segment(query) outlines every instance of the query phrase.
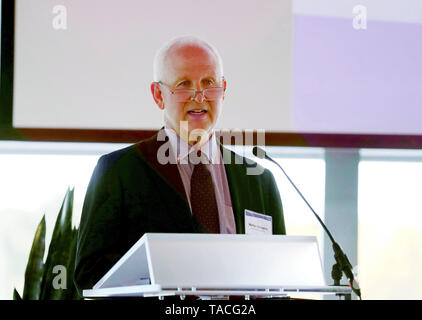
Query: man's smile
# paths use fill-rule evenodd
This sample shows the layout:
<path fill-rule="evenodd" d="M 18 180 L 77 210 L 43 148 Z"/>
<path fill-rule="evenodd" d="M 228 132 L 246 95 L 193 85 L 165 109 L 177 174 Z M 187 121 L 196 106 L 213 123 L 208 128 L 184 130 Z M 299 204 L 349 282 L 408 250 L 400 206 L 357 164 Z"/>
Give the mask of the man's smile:
<path fill-rule="evenodd" d="M 205 113 L 208 111 L 204 109 L 200 109 L 202 110 L 192 110 L 188 111 L 188 113 L 193 114 L 200 114 Z"/>
<path fill-rule="evenodd" d="M 195 110 L 190 110 L 187 112 L 189 117 L 196 119 L 200 119 L 206 116 L 208 112 L 208 110 L 204 109 L 193 109 Z"/>

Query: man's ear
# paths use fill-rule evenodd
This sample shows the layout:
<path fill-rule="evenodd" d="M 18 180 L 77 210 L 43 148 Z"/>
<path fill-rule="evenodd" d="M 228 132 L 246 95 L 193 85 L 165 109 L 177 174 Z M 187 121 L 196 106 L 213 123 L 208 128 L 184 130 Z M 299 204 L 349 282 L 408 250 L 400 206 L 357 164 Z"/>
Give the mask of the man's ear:
<path fill-rule="evenodd" d="M 153 98 L 158 107 L 162 110 L 164 109 L 164 102 L 163 100 L 161 88 L 158 82 L 152 82 L 151 85 L 151 92 L 153 96 Z"/>

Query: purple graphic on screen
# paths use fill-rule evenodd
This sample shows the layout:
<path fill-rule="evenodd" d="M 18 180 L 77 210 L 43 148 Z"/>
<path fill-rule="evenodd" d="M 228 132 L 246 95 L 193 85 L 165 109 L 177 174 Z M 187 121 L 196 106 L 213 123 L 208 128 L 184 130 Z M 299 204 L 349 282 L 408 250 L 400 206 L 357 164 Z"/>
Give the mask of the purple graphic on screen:
<path fill-rule="evenodd" d="M 294 20 L 293 95 L 293 129 L 300 132 L 319 132 L 393 134 L 422 134 L 422 24 L 374 21 L 368 21 L 366 30 L 354 30 L 352 23 L 352 19 L 348 19 L 295 15 Z"/>

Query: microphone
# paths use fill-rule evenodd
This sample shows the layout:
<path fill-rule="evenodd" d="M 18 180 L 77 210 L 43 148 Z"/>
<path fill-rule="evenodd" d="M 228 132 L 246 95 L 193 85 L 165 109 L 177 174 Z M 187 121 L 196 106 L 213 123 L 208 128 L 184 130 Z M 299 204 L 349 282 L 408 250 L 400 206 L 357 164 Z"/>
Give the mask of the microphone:
<path fill-rule="evenodd" d="M 331 275 L 334 281 L 334 285 L 340 285 L 340 280 L 342 276 L 343 271 L 349 281 L 350 286 L 357 296 L 361 299 L 361 294 L 360 289 L 357 282 L 354 278 L 352 270 L 352 266 L 344 252 L 342 250 L 340 246 L 334 239 L 330 232 L 318 215 L 299 190 L 281 166 L 277 162 L 267 155 L 266 151 L 261 148 L 254 146 L 252 153 L 257 157 L 261 159 L 266 159 L 272 162 L 278 166 L 294 188 L 304 201 L 313 213 L 327 234 L 332 243 L 332 247 L 334 252 L 334 257 L 336 262 L 333 266 Z"/>

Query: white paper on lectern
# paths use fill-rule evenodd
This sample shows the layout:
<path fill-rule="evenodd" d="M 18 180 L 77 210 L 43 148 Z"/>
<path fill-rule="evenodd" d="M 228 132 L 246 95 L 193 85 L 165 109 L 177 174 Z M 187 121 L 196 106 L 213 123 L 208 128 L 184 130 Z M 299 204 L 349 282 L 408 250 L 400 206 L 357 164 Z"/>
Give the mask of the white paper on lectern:
<path fill-rule="evenodd" d="M 95 289 L 134 285 L 141 278 L 149 277 L 152 285 L 159 285 L 162 289 L 171 288 L 227 288 L 234 289 L 257 288 L 312 287 L 322 287 L 326 285 L 324 279 L 318 245 L 315 237 L 308 237 L 273 235 L 237 235 L 215 234 L 160 234 L 148 233 L 143 236 L 111 269 L 94 287 Z"/>

